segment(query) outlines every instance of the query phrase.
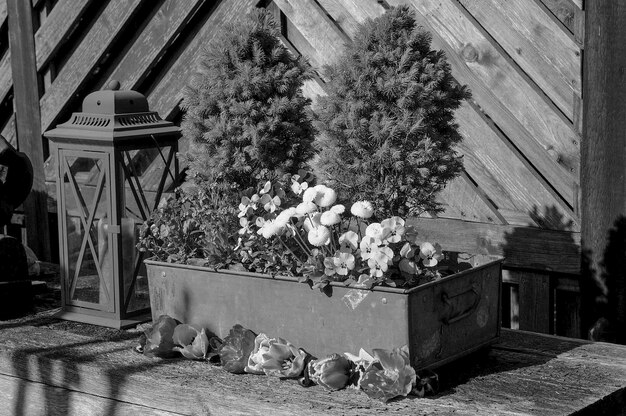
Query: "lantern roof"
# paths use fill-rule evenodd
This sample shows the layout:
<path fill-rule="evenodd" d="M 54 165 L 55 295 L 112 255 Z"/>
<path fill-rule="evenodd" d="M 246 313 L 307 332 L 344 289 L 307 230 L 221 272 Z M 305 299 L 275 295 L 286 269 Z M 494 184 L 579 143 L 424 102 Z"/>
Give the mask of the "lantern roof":
<path fill-rule="evenodd" d="M 171 122 L 161 119 L 157 112 L 150 111 L 146 97 L 138 92 L 130 90 L 119 91 L 120 82 L 111 80 L 106 89 L 93 92 L 85 97 L 82 104 L 82 112 L 74 112 L 67 122 L 58 125 L 55 129 L 45 132 L 44 136 L 54 141 L 73 142 L 79 143 L 120 144 L 131 145 L 137 141 L 144 141 L 147 137 L 161 142 L 164 138 L 177 139 L 180 135 L 180 129 Z"/>

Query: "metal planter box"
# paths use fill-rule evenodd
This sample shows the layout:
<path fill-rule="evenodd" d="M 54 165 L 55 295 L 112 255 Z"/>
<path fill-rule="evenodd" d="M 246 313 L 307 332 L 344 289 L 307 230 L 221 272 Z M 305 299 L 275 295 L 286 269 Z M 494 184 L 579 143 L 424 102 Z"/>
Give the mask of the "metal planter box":
<path fill-rule="evenodd" d="M 412 364 L 417 370 L 435 367 L 495 342 L 500 335 L 501 259 L 487 258 L 474 259 L 472 268 L 408 290 L 377 286 L 373 290 L 356 289 L 333 283 L 332 296 L 327 296 L 290 277 L 272 277 L 265 275 L 159 262 L 146 260 L 153 320 L 164 313 L 182 322 L 203 327 L 224 338 L 232 326 L 238 323 L 258 333 L 264 332 L 271 336 L 280 336 L 320 358 L 334 352 L 347 352 L 358 353 L 358 349 L 391 348 L 408 345 Z"/>

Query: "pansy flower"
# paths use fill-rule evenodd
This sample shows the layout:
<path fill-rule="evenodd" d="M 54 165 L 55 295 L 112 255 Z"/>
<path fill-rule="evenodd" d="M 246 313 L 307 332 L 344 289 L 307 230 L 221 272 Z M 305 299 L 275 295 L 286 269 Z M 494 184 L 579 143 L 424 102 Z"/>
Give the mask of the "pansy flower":
<path fill-rule="evenodd" d="M 364 236 L 360 243 L 361 257 L 363 260 L 367 260 L 376 254 L 379 250 L 380 240 L 377 239 L 371 236 Z"/>
<path fill-rule="evenodd" d="M 260 202 L 263 206 L 265 210 L 269 212 L 273 212 L 281 205 L 281 201 L 279 197 L 274 195 L 273 199 L 269 194 L 265 194 L 261 197 Z"/>
<path fill-rule="evenodd" d="M 369 258 L 367 262 L 370 269 L 370 273 L 372 277 L 381 278 L 388 269 L 387 256 L 379 252 Z"/>
<path fill-rule="evenodd" d="M 262 195 L 266 194 L 270 192 L 271 188 L 272 185 L 270 181 L 267 181 L 264 185 L 264 186 L 259 192 L 260 195 Z"/>
<path fill-rule="evenodd" d="M 392 217 L 381 222 L 382 229 L 388 230 L 384 238 L 380 238 L 390 243 L 396 243 L 400 241 L 405 231 L 405 221 L 401 218 L 397 216 Z"/>
<path fill-rule="evenodd" d="M 350 252 L 358 248 L 358 234 L 353 231 L 347 231 L 339 237 L 340 250 L 343 251 Z"/>
<path fill-rule="evenodd" d="M 239 221 L 241 227 L 243 227 L 238 230 L 238 234 L 243 235 L 251 232 L 251 231 L 250 227 L 251 223 L 247 218 L 242 217 Z"/>
<path fill-rule="evenodd" d="M 438 243 L 433 246 L 430 242 L 426 242 L 420 245 L 420 252 L 419 254 L 425 267 L 432 267 L 436 266 L 443 257 L 441 250 L 441 247 Z"/>
<path fill-rule="evenodd" d="M 372 237 L 378 240 L 382 243 L 386 241 L 386 237 L 390 234 L 391 230 L 387 228 L 383 227 L 382 223 L 371 223 L 366 227 L 365 234 L 367 236 Z"/>
<path fill-rule="evenodd" d="M 418 267 L 416 262 L 407 258 L 402 258 L 399 263 L 398 267 L 402 274 L 414 275 L 418 274 L 420 271 L 419 267 Z"/>
<path fill-rule="evenodd" d="M 353 270 L 355 266 L 355 257 L 350 253 L 338 251 L 333 257 L 326 257 L 324 261 L 325 269 L 325 274 L 328 276 L 332 276 L 336 274 L 342 276 L 347 276 L 350 270 Z"/>
<path fill-rule="evenodd" d="M 291 189 L 296 195 L 300 195 L 303 192 L 308 188 L 308 183 L 306 182 L 299 183 L 297 180 L 292 180 Z"/>
<path fill-rule="evenodd" d="M 239 209 L 240 211 L 238 215 L 238 217 L 242 217 L 246 216 L 256 209 L 256 203 L 246 196 L 243 196 L 239 205 Z"/>
<path fill-rule="evenodd" d="M 411 244 L 407 242 L 403 246 L 400 251 L 400 255 L 404 258 L 411 259 L 415 256 L 416 250 Z"/>

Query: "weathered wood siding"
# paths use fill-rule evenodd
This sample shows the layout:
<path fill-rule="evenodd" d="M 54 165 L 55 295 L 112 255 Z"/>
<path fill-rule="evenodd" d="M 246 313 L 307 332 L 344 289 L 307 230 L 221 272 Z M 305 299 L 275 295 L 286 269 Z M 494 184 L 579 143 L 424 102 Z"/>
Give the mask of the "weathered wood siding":
<path fill-rule="evenodd" d="M 361 21 L 379 16 L 389 7 L 407 3 L 415 12 L 418 22 L 433 34 L 433 47 L 445 50 L 456 79 L 470 87 L 474 97 L 457 111 L 456 116 L 464 140 L 459 150 L 464 156 L 464 172 L 439 196 L 446 209 L 442 214 L 413 219 L 426 235 L 449 248 L 507 256 L 505 299 L 513 301 L 504 308 L 513 315 L 504 322 L 524 329 L 578 336 L 577 320 L 580 228 L 579 187 L 581 112 L 581 64 L 584 14 L 580 0 L 270 0 L 184 0 L 106 0 L 33 1 L 36 20 L 35 46 L 40 85 L 41 131 L 47 130 L 79 110 L 83 96 L 114 79 L 146 95 L 151 108 L 170 120 L 179 122 L 180 91 L 190 75 L 203 44 L 209 43 L 227 22 L 235 21 L 253 6 L 269 7 L 281 23 L 284 43 L 295 53 L 306 55 L 319 76 L 305 85 L 305 93 L 314 100 L 326 92 L 322 65 L 333 62 L 355 34 Z M 6 0 L 0 0 L 0 132 L 13 143 L 16 139 L 9 51 L 7 45 Z M 153 186 L 156 154 L 135 155 L 144 168 L 143 187 Z M 54 198 L 54 160 L 49 159 L 45 165 L 50 194 Z"/>

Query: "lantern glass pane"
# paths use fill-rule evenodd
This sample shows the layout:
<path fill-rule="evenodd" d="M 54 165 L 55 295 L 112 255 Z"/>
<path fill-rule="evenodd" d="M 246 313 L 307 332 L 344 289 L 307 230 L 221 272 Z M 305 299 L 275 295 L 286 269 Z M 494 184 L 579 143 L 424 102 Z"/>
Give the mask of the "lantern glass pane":
<path fill-rule="evenodd" d="M 112 255 L 109 249 L 111 242 L 106 226 L 109 213 L 107 194 L 108 195 L 109 180 L 107 172 L 108 162 L 108 154 L 89 152 L 90 157 L 77 156 L 72 152 L 63 152 L 61 160 L 62 166 L 62 187 L 65 219 L 64 223 L 66 247 L 66 290 L 70 303 L 80 306 L 88 306 L 83 303 L 92 304 L 95 309 L 108 311 L 112 310 L 114 292 Z"/>
<path fill-rule="evenodd" d="M 123 252 L 127 257 L 123 258 L 124 280 L 124 295 L 127 314 L 128 313 L 149 308 L 150 304 L 149 300 L 147 278 L 143 254 L 133 249 L 138 240 L 139 228 L 157 206 L 165 191 L 173 187 L 173 180 L 176 174 L 175 167 L 176 161 L 175 156 L 176 150 L 175 146 L 168 145 L 139 151 L 123 151 L 120 156 L 125 179 L 125 217 L 122 222 L 122 243 L 124 247 Z M 129 278 L 131 269 L 134 283 Z M 135 226 L 131 228 L 131 221 Z"/>

